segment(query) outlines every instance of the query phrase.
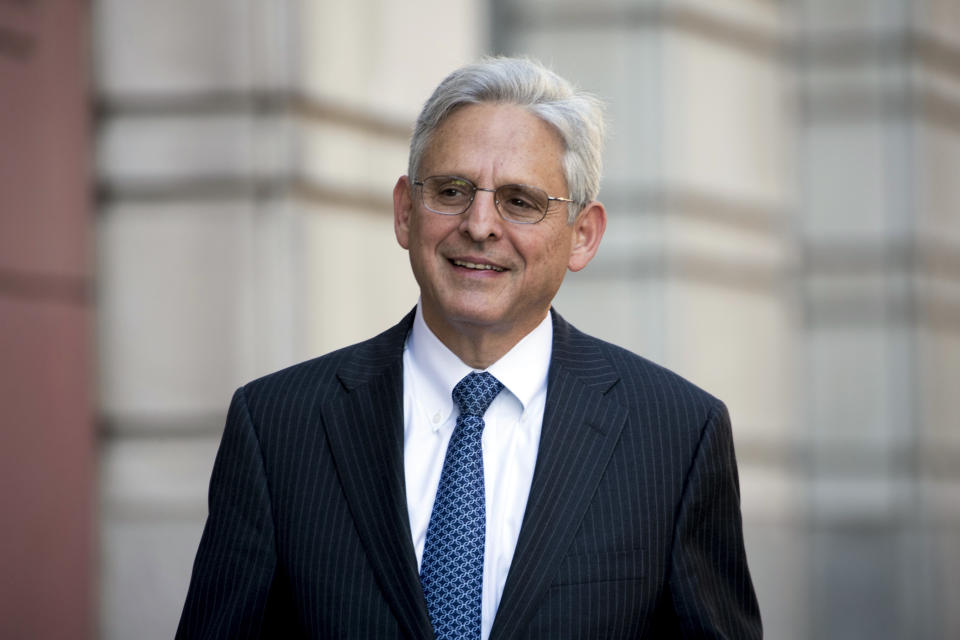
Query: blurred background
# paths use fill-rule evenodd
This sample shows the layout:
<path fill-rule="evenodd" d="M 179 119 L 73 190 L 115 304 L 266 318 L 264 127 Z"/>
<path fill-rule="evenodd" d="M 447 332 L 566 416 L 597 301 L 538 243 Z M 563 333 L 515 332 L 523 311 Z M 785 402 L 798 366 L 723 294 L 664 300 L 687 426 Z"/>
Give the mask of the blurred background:
<path fill-rule="evenodd" d="M 206 488 L 231 392 L 251 378 L 375 334 L 413 307 L 418 292 L 392 230 L 391 187 L 404 171 L 411 123 L 429 92 L 450 70 L 487 52 L 534 56 L 607 101 L 611 125 L 601 197 L 611 216 L 599 257 L 583 272 L 569 275 L 555 307 L 580 328 L 666 364 L 727 401 L 734 419 L 748 554 L 769 639 L 950 639 L 960 637 L 960 427 L 954 402 L 960 385 L 960 3 L 953 0 L 394 0 L 0 0 L 0 557 L 0 638 L 170 638 L 175 630 L 206 513 Z"/>

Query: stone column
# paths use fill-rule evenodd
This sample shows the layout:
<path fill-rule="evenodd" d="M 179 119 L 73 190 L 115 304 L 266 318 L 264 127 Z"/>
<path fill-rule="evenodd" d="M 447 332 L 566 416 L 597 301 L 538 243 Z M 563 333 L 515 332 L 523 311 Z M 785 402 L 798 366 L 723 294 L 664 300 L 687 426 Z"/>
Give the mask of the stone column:
<path fill-rule="evenodd" d="M 960 11 L 954 2 L 796 2 L 798 87 L 800 100 L 797 233 L 803 248 L 801 266 L 804 430 L 810 442 L 812 638 L 953 638 L 960 632 L 960 615 L 955 604 L 960 598 L 960 501 L 960 443 L 955 409 L 950 405 L 960 374 L 960 181 Z"/>
<path fill-rule="evenodd" d="M 431 87 L 447 72 L 476 55 L 487 25 L 483 4 L 475 0 L 421 2 L 415 8 L 387 1 L 229 0 L 192 1 L 98 0 L 94 20 L 97 107 L 98 267 L 101 458 L 101 625 L 103 638 L 170 638 L 176 628 L 206 512 L 206 488 L 232 390 L 252 378 L 378 333 L 400 319 L 416 302 L 417 294 L 404 252 L 393 239 L 391 190 L 406 167 L 406 149 L 413 118 Z"/>
<path fill-rule="evenodd" d="M 808 638 L 807 584 L 809 560 L 805 521 L 806 470 L 802 463 L 802 424 L 797 407 L 796 296 L 793 285 L 796 250 L 791 228 L 796 206 L 793 161 L 795 135 L 784 14 L 779 2 L 765 1 L 684 2 L 653 0 L 589 3 L 575 1 L 497 0 L 494 30 L 499 51 L 534 55 L 608 102 L 611 125 L 601 197 L 610 212 L 607 233 L 594 264 L 566 280 L 556 307 L 580 327 L 670 367 L 726 401 L 731 411 L 740 467 L 748 554 L 770 638 Z"/>

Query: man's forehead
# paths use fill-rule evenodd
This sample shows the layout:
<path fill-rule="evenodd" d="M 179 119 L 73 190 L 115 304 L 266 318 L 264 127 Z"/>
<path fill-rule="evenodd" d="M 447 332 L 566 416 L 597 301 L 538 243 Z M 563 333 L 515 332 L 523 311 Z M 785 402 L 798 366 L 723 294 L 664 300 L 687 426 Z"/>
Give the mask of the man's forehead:
<path fill-rule="evenodd" d="M 563 138 L 555 126 L 525 106 L 509 103 L 483 102 L 462 105 L 455 108 L 439 123 L 428 141 L 428 147 L 440 140 L 455 136 L 463 135 L 463 129 L 485 129 L 498 130 L 506 128 L 515 129 L 522 129 L 539 132 L 553 139 L 559 146 L 564 147 Z"/>
<path fill-rule="evenodd" d="M 425 148 L 419 170 L 421 178 L 431 175 L 459 175 L 475 181 L 492 173 L 500 182 L 538 180 L 563 178 L 563 141 L 552 126 L 522 106 L 510 104 L 482 103 L 458 108 L 435 130 Z"/>

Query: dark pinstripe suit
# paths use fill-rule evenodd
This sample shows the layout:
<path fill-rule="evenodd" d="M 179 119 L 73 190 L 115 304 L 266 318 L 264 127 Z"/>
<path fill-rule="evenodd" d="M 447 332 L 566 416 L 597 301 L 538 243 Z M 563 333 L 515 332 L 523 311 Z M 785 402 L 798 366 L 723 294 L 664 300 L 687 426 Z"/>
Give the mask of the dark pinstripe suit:
<path fill-rule="evenodd" d="M 760 638 L 760 619 L 743 549 L 737 473 L 727 411 L 721 402 L 668 371 L 626 351 L 582 334 L 554 313 L 554 342 L 540 447 L 524 521 L 490 638 Z M 177 638 L 430 638 L 431 634 L 409 531 L 404 493 L 401 353 L 413 316 L 371 340 L 258 379 L 235 392 L 210 486 L 210 513 L 198 553 Z"/>

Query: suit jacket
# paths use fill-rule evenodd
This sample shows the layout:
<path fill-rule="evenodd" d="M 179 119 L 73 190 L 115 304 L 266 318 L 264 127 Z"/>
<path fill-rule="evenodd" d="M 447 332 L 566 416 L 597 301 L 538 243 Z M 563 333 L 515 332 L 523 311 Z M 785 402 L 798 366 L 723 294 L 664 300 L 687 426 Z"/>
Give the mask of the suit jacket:
<path fill-rule="evenodd" d="M 540 446 L 525 516 L 490 638 L 761 638 L 760 618 L 743 548 L 738 480 L 729 419 L 724 404 L 678 376 L 634 354 L 581 333 L 554 313 L 554 339 Z M 432 638 L 432 632 L 420 583 L 407 515 L 403 467 L 402 352 L 413 314 L 375 338 L 261 378 L 239 389 L 234 396 L 210 484 L 209 510 L 177 638 Z"/>

